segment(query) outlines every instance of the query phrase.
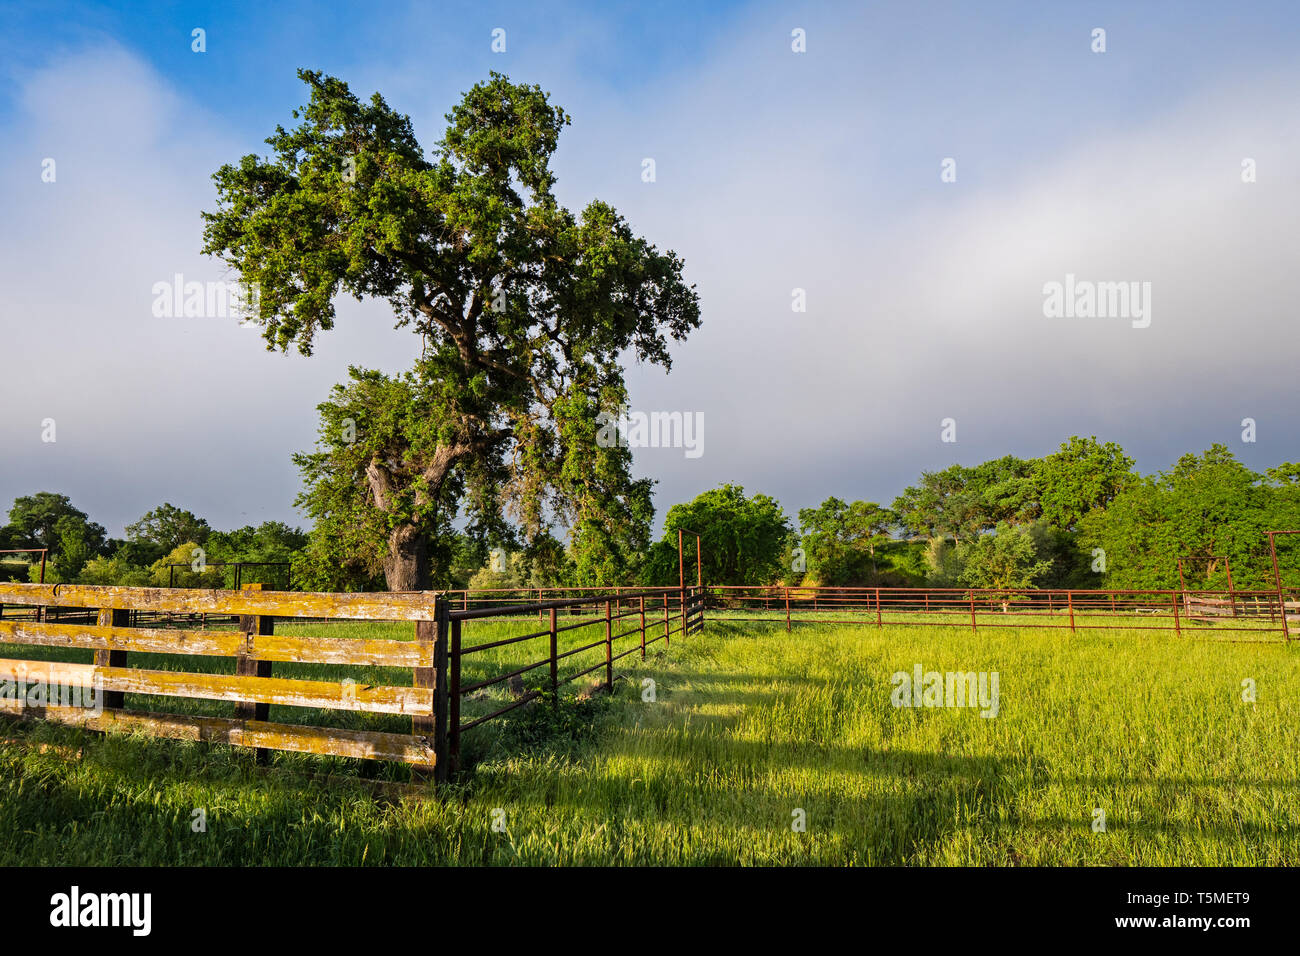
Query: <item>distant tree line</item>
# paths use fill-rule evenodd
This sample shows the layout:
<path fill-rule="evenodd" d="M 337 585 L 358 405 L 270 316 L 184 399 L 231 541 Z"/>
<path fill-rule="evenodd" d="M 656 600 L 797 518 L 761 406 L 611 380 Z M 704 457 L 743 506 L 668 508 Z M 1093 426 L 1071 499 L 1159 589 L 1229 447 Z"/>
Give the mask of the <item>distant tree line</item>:
<path fill-rule="evenodd" d="M 773 499 L 760 494 L 748 499 L 740 486 L 728 485 L 668 510 L 664 539 L 651 547 L 644 569 L 648 584 L 676 583 L 676 529 L 683 526 L 701 534 L 707 583 L 1008 588 L 1086 588 L 1151 589 L 1179 587 L 1178 558 L 1184 558 L 1184 584 L 1189 588 L 1226 589 L 1229 567 L 1235 588 L 1273 587 L 1272 565 L 1264 531 L 1300 528 L 1300 465 L 1288 462 L 1258 474 L 1245 466 L 1222 444 L 1181 457 L 1171 470 L 1143 476 L 1119 444 L 1075 436 L 1051 454 L 1034 460 L 1007 456 L 972 466 L 958 464 L 922 475 L 887 507 L 872 501 L 829 497 L 817 507 L 799 510 L 796 528 Z M 1300 540 L 1279 539 L 1278 558 L 1284 574 L 1300 571 Z M 693 536 L 686 561 L 694 568 Z"/>
<path fill-rule="evenodd" d="M 72 504 L 68 496 L 47 491 L 17 498 L 8 512 L 8 524 L 0 527 L 0 549 L 48 549 L 45 582 L 138 586 L 177 586 L 228 587 L 233 584 L 233 570 L 218 566 L 223 563 L 246 562 L 280 563 L 293 561 L 308 540 L 302 530 L 271 521 L 226 532 L 212 529 L 205 519 L 165 502 L 126 527 L 124 539 L 109 538 L 102 526 Z M 39 580 L 39 556 L 0 555 L 0 580 Z M 286 571 L 275 568 L 249 568 L 241 575 L 244 583 L 262 582 L 269 587 L 284 587 Z"/>
<path fill-rule="evenodd" d="M 1272 566 L 1264 531 L 1300 528 L 1300 465 L 1288 462 L 1258 474 L 1245 466 L 1223 445 L 1181 457 L 1171 469 L 1146 476 L 1136 473 L 1133 460 L 1115 443 L 1072 437 L 1058 451 L 1036 460 L 1007 456 L 972 466 L 957 465 L 923 474 L 887 506 L 864 499 L 830 498 L 790 519 L 775 498 L 728 483 L 668 509 L 661 540 L 615 551 L 595 544 L 592 534 L 526 535 L 504 521 L 474 521 L 430 537 L 440 556 L 432 585 L 437 588 L 535 588 L 617 584 L 674 585 L 678 582 L 677 530 L 684 529 L 686 581 L 736 585 L 907 586 L 1002 588 L 1173 588 L 1179 585 L 1177 560 L 1183 558 L 1187 588 L 1226 589 L 1229 566 L 1236 589 L 1272 587 Z M 386 577 L 373 549 L 350 561 L 333 549 L 315 549 L 319 536 L 275 521 L 223 532 L 191 512 L 164 502 L 125 528 L 125 539 L 113 539 L 64 495 L 44 492 L 16 499 L 0 532 L 0 548 L 49 548 L 46 581 L 90 584 L 231 586 L 230 569 L 191 570 L 200 552 L 204 562 L 290 562 L 295 589 L 382 590 Z M 1280 539 L 1279 564 L 1292 582 L 1300 568 L 1300 540 Z M 0 556 L 0 579 L 36 579 L 38 566 Z M 249 568 L 242 579 L 282 587 L 283 571 Z M 696 570 L 695 535 L 700 534 L 702 569 Z"/>

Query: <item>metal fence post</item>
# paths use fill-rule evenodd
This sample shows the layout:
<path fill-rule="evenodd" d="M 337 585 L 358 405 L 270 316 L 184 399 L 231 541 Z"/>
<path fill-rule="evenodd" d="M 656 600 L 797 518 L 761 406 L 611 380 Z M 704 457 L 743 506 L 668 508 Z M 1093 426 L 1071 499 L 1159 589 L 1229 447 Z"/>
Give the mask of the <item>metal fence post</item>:
<path fill-rule="evenodd" d="M 457 769 L 460 757 L 461 651 L 462 622 L 459 618 L 451 621 L 451 644 L 448 663 L 450 674 L 448 710 L 449 765 L 448 770 L 449 775 Z"/>
<path fill-rule="evenodd" d="M 1267 532 L 1270 548 L 1278 597 L 1278 610 L 1281 616 L 1283 636 L 1286 641 L 1290 640 L 1285 596 L 1280 577 L 1279 565 L 1276 552 L 1275 532 Z"/>
<path fill-rule="evenodd" d="M 970 590 L 970 606 L 972 630 L 977 632 L 976 610 L 974 590 Z"/>
<path fill-rule="evenodd" d="M 1181 631 L 1179 609 L 1179 592 L 1175 592 L 1171 591 L 1171 602 L 1173 606 L 1173 610 L 1176 636 L 1181 636 Z"/>
<path fill-rule="evenodd" d="M 681 614 L 681 635 L 684 639 L 688 632 L 688 609 L 687 592 L 684 585 L 680 592 Z"/>
<path fill-rule="evenodd" d="M 1235 602 L 1235 595 L 1233 587 L 1230 564 L 1230 559 L 1225 555 L 1225 565 L 1231 612 L 1231 616 L 1234 618 L 1238 617 Z"/>
<path fill-rule="evenodd" d="M 1074 612 L 1072 598 L 1072 590 L 1067 592 L 1067 600 L 1069 611 L 1069 615 L 1071 632 L 1075 634 L 1075 625 Z"/>
<path fill-rule="evenodd" d="M 612 631 L 611 602 L 607 599 L 605 603 L 605 645 L 606 667 L 606 683 L 612 693 L 613 685 L 612 642 Z"/>
<path fill-rule="evenodd" d="M 876 612 L 878 629 L 882 628 L 881 601 L 880 587 L 875 588 L 875 596 Z"/>
<path fill-rule="evenodd" d="M 670 634 L 669 597 L 666 591 L 663 597 L 663 613 L 665 650 L 669 647 L 670 641 Z"/>
<path fill-rule="evenodd" d="M 558 707 L 558 648 L 557 611 L 556 607 L 551 607 L 549 615 L 549 649 L 550 657 L 549 662 L 551 690 L 553 697 L 553 706 Z"/>
<path fill-rule="evenodd" d="M 412 728 L 414 734 L 432 738 L 434 757 L 433 778 L 436 784 L 449 780 L 452 760 L 448 734 L 448 660 L 449 604 L 445 594 L 437 593 L 434 597 L 434 621 L 416 621 L 416 640 L 431 650 L 432 666 L 414 667 L 414 687 L 432 689 L 431 712 L 426 715 L 413 715 Z"/>
<path fill-rule="evenodd" d="M 641 653 L 641 659 L 645 661 L 646 632 L 645 597 L 643 593 L 639 599 L 640 631 Z"/>
<path fill-rule="evenodd" d="M 788 586 L 784 588 L 784 594 L 786 618 L 787 632 L 790 632 L 791 628 L 790 605 L 790 590 Z"/>

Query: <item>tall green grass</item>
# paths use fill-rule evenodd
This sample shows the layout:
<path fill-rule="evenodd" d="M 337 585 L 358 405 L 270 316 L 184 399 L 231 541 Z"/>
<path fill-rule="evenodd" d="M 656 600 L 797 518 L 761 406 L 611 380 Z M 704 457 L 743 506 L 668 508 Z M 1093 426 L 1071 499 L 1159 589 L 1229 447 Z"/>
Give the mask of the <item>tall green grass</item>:
<path fill-rule="evenodd" d="M 387 800 L 345 780 L 327 785 L 255 772 L 250 753 L 212 745 L 86 734 L 48 725 L 27 725 L 20 743 L 0 745 L 0 863 L 138 864 L 916 864 L 1195 865 L 1280 864 L 1300 859 L 1300 658 L 1283 644 L 1198 641 L 1160 631 L 1043 631 L 985 627 L 965 628 L 796 627 L 713 622 L 701 633 L 623 660 L 613 695 L 534 705 L 466 735 L 467 773 L 433 798 Z M 1000 711 L 992 720 L 969 708 L 895 708 L 891 675 L 920 663 L 926 671 L 998 671 Z M 545 640 L 467 658 L 467 675 L 499 673 L 545 654 Z M 276 754 L 275 767 L 356 775 L 376 772 L 373 764 Z M 532 625 L 465 625 L 468 645 Z M 80 748 L 80 758 L 36 746 L 41 741 Z M 207 833 L 190 828 L 197 807 L 207 811 Z M 603 634 L 603 623 L 571 634 L 585 642 Z M 341 625 L 360 635 L 381 636 L 375 625 Z M 1241 700 L 1246 679 L 1254 681 L 1256 703 Z M 642 700 L 645 678 L 655 680 L 655 701 Z M 405 768 L 383 767 L 379 775 L 399 780 Z M 792 830 L 796 811 L 804 811 L 806 832 Z M 1105 811 L 1105 832 L 1093 829 L 1097 808 Z M 579 657 L 592 664 L 604 657 L 600 649 Z M 150 700 L 171 711 L 184 702 Z M 408 683 L 409 670 L 384 679 Z"/>

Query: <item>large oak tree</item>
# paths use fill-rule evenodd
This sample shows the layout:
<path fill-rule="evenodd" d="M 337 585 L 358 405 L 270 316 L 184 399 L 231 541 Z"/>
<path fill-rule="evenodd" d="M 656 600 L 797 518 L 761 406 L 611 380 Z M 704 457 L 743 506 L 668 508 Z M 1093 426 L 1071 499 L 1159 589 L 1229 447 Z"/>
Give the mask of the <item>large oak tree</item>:
<path fill-rule="evenodd" d="M 464 507 L 478 529 L 498 529 L 507 517 L 532 540 L 556 519 L 575 530 L 583 546 L 617 556 L 642 548 L 650 510 L 650 481 L 632 481 L 628 449 L 596 443 L 594 415 L 625 403 L 624 356 L 670 368 L 669 339 L 680 340 L 700 324 L 696 292 L 682 279 L 682 260 L 639 237 L 608 203 L 593 200 L 576 216 L 556 201 L 551 159 L 568 116 L 537 86 L 517 85 L 494 72 L 448 113 L 446 135 L 427 153 L 416 140 L 409 117 L 396 112 L 377 94 L 362 103 L 340 79 L 300 70 L 311 94 L 292 131 L 277 126 L 268 159 L 250 155 L 216 172 L 217 211 L 205 213 L 205 252 L 219 256 L 257 288 L 256 316 L 269 347 L 311 353 L 316 334 L 333 326 L 338 295 L 387 300 L 400 326 L 420 336 L 422 347 L 412 370 L 395 377 L 357 368 L 321 407 L 321 443 L 315 452 L 297 457 L 307 485 L 300 501 L 318 522 L 313 544 L 326 564 L 380 564 L 390 590 L 428 587 L 439 575 L 451 519 Z"/>

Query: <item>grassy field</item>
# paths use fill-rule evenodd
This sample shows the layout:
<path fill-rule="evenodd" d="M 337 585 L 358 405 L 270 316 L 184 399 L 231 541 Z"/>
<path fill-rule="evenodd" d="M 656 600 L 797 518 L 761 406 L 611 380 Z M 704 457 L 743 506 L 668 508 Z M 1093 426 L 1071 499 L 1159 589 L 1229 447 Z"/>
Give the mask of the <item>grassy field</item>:
<path fill-rule="evenodd" d="M 0 750 L 0 860 L 6 864 L 861 864 L 925 864 L 1280 864 L 1300 857 L 1300 652 L 1278 644 L 1198 641 L 1157 631 L 1080 633 L 1008 629 L 808 627 L 794 630 L 749 623 L 712 623 L 700 634 L 656 647 L 645 663 L 628 655 L 613 695 L 532 707 L 466 735 L 467 774 L 435 798 L 377 797 L 358 780 L 321 785 L 286 773 L 258 774 L 249 753 L 212 745 L 88 735 L 50 725 L 24 725 Z M 998 716 L 983 718 L 977 708 L 892 706 L 893 674 L 925 670 L 999 673 Z M 376 765 L 276 754 L 274 769 L 356 775 Z M 467 659 L 466 679 L 499 671 L 512 660 L 508 649 Z M 407 729 L 400 719 L 329 715 L 345 725 Z M 203 702 L 153 701 L 165 710 L 200 709 Z M 206 810 L 207 832 L 191 830 L 196 808 Z M 645 676 L 656 681 L 654 702 L 641 699 Z M 1246 679 L 1254 682 L 1257 703 L 1242 702 Z M 378 636 L 374 625 L 333 625 L 346 629 Z M 1105 832 L 1094 831 L 1094 809 L 1105 810 Z M 466 643 L 496 635 L 467 628 Z M 405 768 L 380 767 L 381 775 L 397 779 Z M 409 670 L 383 679 L 409 684 Z M 807 831 L 791 828 L 801 810 Z"/>

